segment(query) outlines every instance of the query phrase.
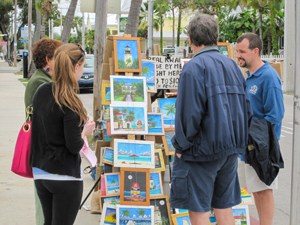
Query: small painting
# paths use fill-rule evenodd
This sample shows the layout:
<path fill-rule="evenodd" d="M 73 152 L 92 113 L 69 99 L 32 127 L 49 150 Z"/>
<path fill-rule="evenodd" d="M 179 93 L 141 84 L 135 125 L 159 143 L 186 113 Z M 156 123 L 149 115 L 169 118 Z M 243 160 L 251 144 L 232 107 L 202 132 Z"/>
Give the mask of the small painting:
<path fill-rule="evenodd" d="M 151 197 L 150 201 L 150 205 L 154 207 L 154 223 L 156 224 L 163 225 L 167 225 L 171 224 L 171 222 L 170 209 L 168 196 L 160 196 L 158 197 Z"/>
<path fill-rule="evenodd" d="M 178 214 L 173 214 L 171 215 L 172 219 L 174 225 L 191 225 L 191 223 L 189 217 L 189 213 L 180 213 Z"/>
<path fill-rule="evenodd" d="M 248 205 L 239 205 L 232 207 L 232 211 L 235 221 L 235 225 L 250 225 L 250 218 Z"/>
<path fill-rule="evenodd" d="M 116 225 L 116 205 L 112 205 L 110 204 L 104 203 L 103 209 L 101 215 L 100 225 Z"/>
<path fill-rule="evenodd" d="M 165 162 L 163 157 L 162 150 L 160 149 L 155 149 L 154 160 L 155 164 L 155 168 L 150 170 L 152 171 L 150 172 L 160 172 L 165 171 Z"/>
<path fill-rule="evenodd" d="M 129 206 L 117 205 L 116 210 L 117 225 L 154 225 L 154 207 L 152 206 Z"/>
<path fill-rule="evenodd" d="M 112 76 L 114 75 L 110 76 L 111 88 L 111 99 L 115 106 L 119 103 L 124 105 L 126 103 L 129 105 L 141 103 L 144 105 L 147 104 L 146 80 L 144 77 L 122 76 Z"/>
<path fill-rule="evenodd" d="M 146 78 L 146 82 L 147 90 L 149 93 L 155 93 L 157 92 L 156 79 L 156 65 L 155 61 L 147 60 L 143 59 L 142 62 L 142 76 Z"/>
<path fill-rule="evenodd" d="M 175 114 L 176 110 L 175 106 L 176 102 L 176 98 L 157 98 L 160 112 L 163 114 L 163 120 L 165 129 L 166 128 L 174 128 L 175 126 Z"/>
<path fill-rule="evenodd" d="M 101 90 L 102 104 L 103 105 L 109 105 L 111 102 L 111 93 L 110 82 L 107 80 L 102 80 Z"/>
<path fill-rule="evenodd" d="M 154 142 L 152 141 L 141 141 L 137 140 L 119 139 L 115 139 L 114 142 L 114 166 L 117 167 L 123 167 L 146 168 L 155 168 L 154 157 Z"/>
<path fill-rule="evenodd" d="M 174 155 L 175 153 L 175 149 L 173 145 L 172 144 L 171 140 L 172 138 L 175 134 L 175 130 L 173 129 L 166 129 L 165 132 L 165 136 L 162 137 L 163 144 L 164 146 L 165 154 L 168 155 Z"/>
<path fill-rule="evenodd" d="M 218 49 L 220 53 L 229 57 L 232 58 L 231 49 L 231 47 L 230 43 L 224 42 L 218 42 L 217 45 Z"/>
<path fill-rule="evenodd" d="M 160 113 L 149 113 L 147 114 L 148 124 L 148 131 L 149 135 L 164 135 L 163 115 Z"/>
<path fill-rule="evenodd" d="M 112 205 L 115 205 L 120 204 L 120 195 L 117 195 L 113 196 L 100 196 L 100 210 L 104 210 L 103 209 L 105 203 Z"/>
<path fill-rule="evenodd" d="M 116 195 L 120 194 L 120 174 L 118 173 L 104 173 L 105 185 L 106 191 L 106 195 L 108 196 L 112 195 Z"/>
<path fill-rule="evenodd" d="M 106 147 L 103 149 L 102 162 L 108 164 L 113 165 L 114 154 L 114 150 L 113 149 L 109 147 Z"/>
<path fill-rule="evenodd" d="M 108 105 L 103 105 L 103 120 L 107 121 L 110 120 L 110 106 Z"/>
<path fill-rule="evenodd" d="M 146 107 L 142 106 L 134 106 L 130 107 L 124 106 L 119 106 L 111 105 L 110 107 L 111 129 L 111 134 L 148 134 L 148 129 L 147 116 Z"/>
<path fill-rule="evenodd" d="M 149 169 L 133 168 L 121 168 L 120 173 L 120 203 L 126 205 L 149 205 L 150 203 L 149 180 Z"/>
<path fill-rule="evenodd" d="M 142 67 L 140 57 L 140 38 L 136 37 L 125 37 L 115 36 L 114 38 L 113 36 L 114 50 L 114 51 L 115 72 L 119 73 L 120 72 L 127 72 L 131 73 L 136 72 L 141 73 Z"/>
<path fill-rule="evenodd" d="M 150 197 L 156 196 L 163 195 L 163 187 L 162 183 L 161 174 L 160 172 L 150 172 L 150 179 L 149 183 L 150 191 Z"/>

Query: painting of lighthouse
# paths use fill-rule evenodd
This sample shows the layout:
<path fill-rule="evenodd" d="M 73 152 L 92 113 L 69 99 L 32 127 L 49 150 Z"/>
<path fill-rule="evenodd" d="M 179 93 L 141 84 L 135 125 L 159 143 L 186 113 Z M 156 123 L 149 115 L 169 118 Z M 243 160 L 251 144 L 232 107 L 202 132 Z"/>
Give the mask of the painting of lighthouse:
<path fill-rule="evenodd" d="M 141 73 L 142 69 L 142 66 L 140 58 L 140 38 L 136 37 L 121 37 L 117 36 L 113 38 L 114 44 L 114 53 L 115 67 L 115 71 L 116 73 L 123 72 L 136 72 Z"/>

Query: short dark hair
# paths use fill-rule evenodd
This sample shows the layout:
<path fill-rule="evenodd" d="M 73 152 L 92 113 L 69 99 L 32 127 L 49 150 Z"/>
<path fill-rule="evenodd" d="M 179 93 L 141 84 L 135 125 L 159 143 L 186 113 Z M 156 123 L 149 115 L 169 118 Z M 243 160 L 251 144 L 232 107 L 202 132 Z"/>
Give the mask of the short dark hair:
<path fill-rule="evenodd" d="M 216 45 L 218 40 L 218 24 L 217 20 L 212 17 L 212 16 L 204 14 L 199 14 L 201 15 L 196 15 L 190 22 L 188 26 L 188 35 L 192 44 L 196 45 L 194 46 L 199 46 L 203 45 L 207 46 Z"/>
<path fill-rule="evenodd" d="M 60 41 L 48 38 L 43 38 L 39 40 L 34 44 L 32 52 L 33 56 L 33 60 L 35 65 L 37 69 L 41 69 L 45 67 L 47 64 L 46 57 L 48 57 L 50 59 L 52 59 L 54 55 L 55 50 L 64 43 Z"/>
<path fill-rule="evenodd" d="M 252 49 L 258 48 L 259 50 L 259 54 L 261 54 L 262 48 L 262 41 L 258 35 L 254 33 L 253 33 L 250 32 L 242 34 L 239 38 L 238 36 L 237 43 L 238 43 L 242 42 L 245 38 L 246 39 L 249 41 L 249 49 L 254 50 Z"/>

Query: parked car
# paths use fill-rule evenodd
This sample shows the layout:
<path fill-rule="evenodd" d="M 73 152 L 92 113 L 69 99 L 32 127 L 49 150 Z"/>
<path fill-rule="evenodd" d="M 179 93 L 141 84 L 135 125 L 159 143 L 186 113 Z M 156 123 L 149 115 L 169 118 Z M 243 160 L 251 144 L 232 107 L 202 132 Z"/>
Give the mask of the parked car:
<path fill-rule="evenodd" d="M 83 74 L 81 78 L 78 82 L 80 90 L 93 90 L 94 76 L 94 55 L 90 54 L 86 54 L 85 57 L 85 61 L 83 70 Z"/>

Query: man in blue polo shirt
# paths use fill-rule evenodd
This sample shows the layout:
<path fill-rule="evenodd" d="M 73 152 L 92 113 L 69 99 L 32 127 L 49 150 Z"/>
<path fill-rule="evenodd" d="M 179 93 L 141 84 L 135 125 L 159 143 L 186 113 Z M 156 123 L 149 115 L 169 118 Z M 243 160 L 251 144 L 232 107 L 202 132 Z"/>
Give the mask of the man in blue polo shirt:
<path fill-rule="evenodd" d="M 236 57 L 240 66 L 248 69 L 247 73 L 246 84 L 247 93 L 250 101 L 253 112 L 253 116 L 259 118 L 263 118 L 273 124 L 277 139 L 279 140 L 281 131 L 281 126 L 284 113 L 284 105 L 282 89 L 280 77 L 270 64 L 262 60 L 260 56 L 262 47 L 262 42 L 258 35 L 251 33 L 245 33 L 237 39 L 236 50 Z M 260 221 L 260 225 L 273 225 L 274 209 L 274 202 L 273 189 L 277 189 L 277 178 L 269 187 L 259 179 L 254 169 L 247 164 L 245 166 L 246 182 L 248 190 L 253 193 L 254 198 Z"/>

